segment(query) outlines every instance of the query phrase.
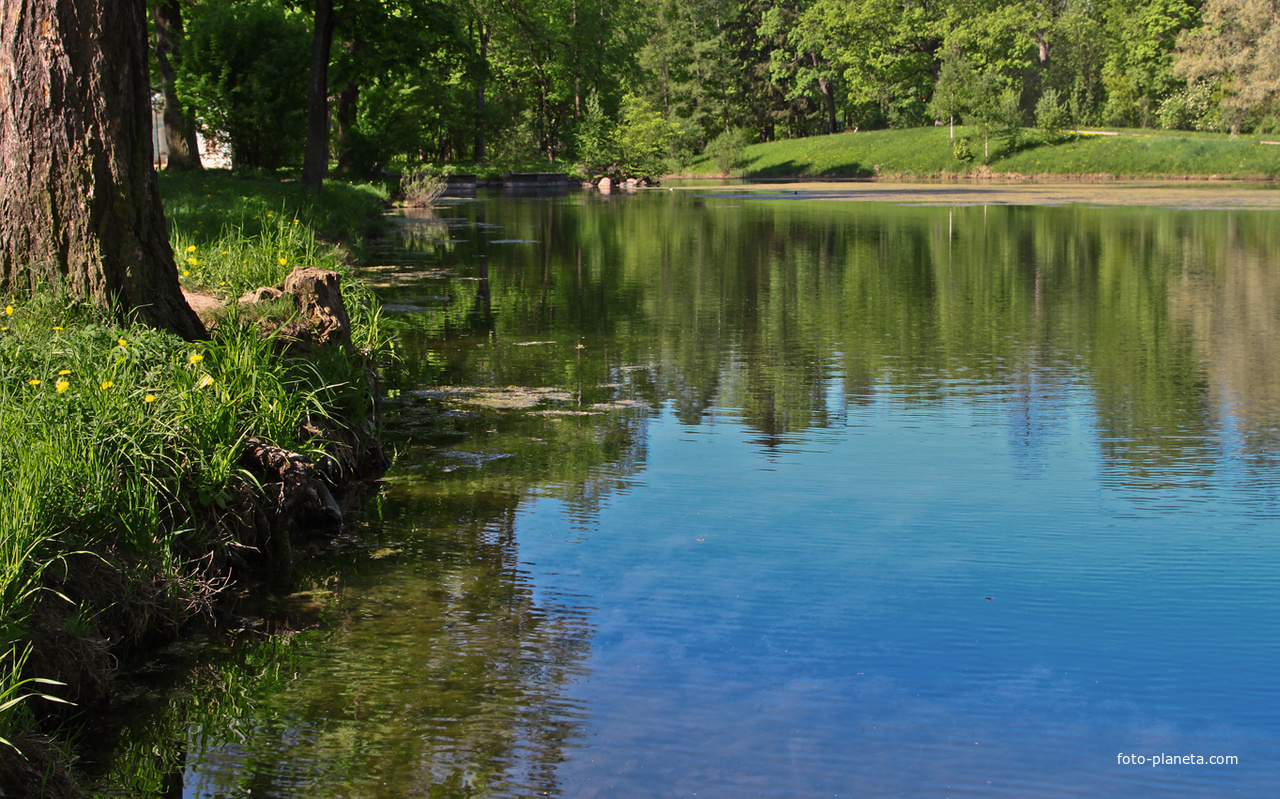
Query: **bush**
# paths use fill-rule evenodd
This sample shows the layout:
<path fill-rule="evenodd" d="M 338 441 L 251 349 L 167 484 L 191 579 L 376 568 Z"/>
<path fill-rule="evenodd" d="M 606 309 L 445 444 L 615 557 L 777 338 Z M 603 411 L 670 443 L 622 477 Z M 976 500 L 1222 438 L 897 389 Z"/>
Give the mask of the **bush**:
<path fill-rule="evenodd" d="M 1045 91 L 1037 103 L 1035 109 L 1036 124 L 1040 131 L 1043 139 L 1046 143 L 1055 143 L 1061 140 L 1069 121 L 1067 108 L 1061 101 L 1059 93 L 1054 89 L 1050 88 Z"/>
<path fill-rule="evenodd" d="M 974 154 L 970 140 L 967 138 L 960 138 L 956 140 L 953 149 L 953 153 L 956 160 L 965 163 L 971 162 L 974 158 Z"/>
<path fill-rule="evenodd" d="M 705 152 L 720 173 L 727 176 L 731 175 L 742 166 L 744 161 L 745 149 L 749 144 L 747 134 L 739 129 L 733 129 L 720 134 L 708 144 Z"/>
<path fill-rule="evenodd" d="M 426 172 L 419 172 L 403 177 L 400 185 L 405 204 L 412 207 L 430 207 L 443 194 L 448 185 L 445 177 Z"/>

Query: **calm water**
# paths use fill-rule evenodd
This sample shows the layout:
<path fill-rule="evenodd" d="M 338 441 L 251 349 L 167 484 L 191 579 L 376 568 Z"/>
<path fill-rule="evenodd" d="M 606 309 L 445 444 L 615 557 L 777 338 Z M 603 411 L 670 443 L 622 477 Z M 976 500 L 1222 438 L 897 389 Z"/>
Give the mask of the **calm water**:
<path fill-rule="evenodd" d="M 471 200 L 404 223 L 370 271 L 401 328 L 387 409 L 401 457 L 369 520 L 313 565 L 303 602 L 319 626 L 285 641 L 240 644 L 149 705 L 120 734 L 108 783 L 193 797 L 640 796 L 1264 796 L 1280 781 L 1280 220 L 1271 212 L 1091 208 L 927 207 L 761 200 L 711 192 Z M 1237 758 L 1235 764 L 1151 765 L 1159 755 Z"/>

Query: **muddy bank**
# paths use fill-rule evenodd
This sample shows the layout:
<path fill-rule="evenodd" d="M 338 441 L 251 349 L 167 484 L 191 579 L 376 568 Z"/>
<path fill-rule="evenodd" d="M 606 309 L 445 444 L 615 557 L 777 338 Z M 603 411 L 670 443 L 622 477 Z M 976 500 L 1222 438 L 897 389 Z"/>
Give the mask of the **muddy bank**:
<path fill-rule="evenodd" d="M 1086 176 L 1073 180 L 1044 179 L 1021 176 L 993 176 L 986 180 L 915 182 L 885 179 L 870 181 L 804 181 L 733 185 L 717 188 L 716 192 L 733 196 L 749 195 L 752 199 L 789 199 L 882 202 L 917 205 L 1051 205 L 1140 206 L 1196 209 L 1280 209 L 1280 183 L 1230 183 L 1211 180 L 1186 180 L 1136 181 Z M 706 192 L 707 186 L 695 187 L 671 187 L 671 190 L 696 190 Z"/>

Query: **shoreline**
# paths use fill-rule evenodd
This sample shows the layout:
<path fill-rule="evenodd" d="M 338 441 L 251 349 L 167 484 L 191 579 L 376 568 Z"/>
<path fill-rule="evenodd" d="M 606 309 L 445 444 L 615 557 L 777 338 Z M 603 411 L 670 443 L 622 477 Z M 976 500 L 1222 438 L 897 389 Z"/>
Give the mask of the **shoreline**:
<path fill-rule="evenodd" d="M 754 199 L 785 199 L 886 202 L 915 205 L 1047 205 L 1138 206 L 1201 210 L 1225 209 L 1280 210 L 1280 182 L 1273 180 L 1252 180 L 1220 178 L 1129 178 L 1092 176 L 1082 179 L 990 176 L 929 179 L 898 177 L 815 179 L 811 178 L 771 179 L 715 186 L 660 185 L 659 190 L 686 191 L 711 189 L 738 194 L 751 194 Z M 705 180 L 700 178 L 669 178 L 669 180 Z M 747 178 L 733 180 L 753 181 Z"/>

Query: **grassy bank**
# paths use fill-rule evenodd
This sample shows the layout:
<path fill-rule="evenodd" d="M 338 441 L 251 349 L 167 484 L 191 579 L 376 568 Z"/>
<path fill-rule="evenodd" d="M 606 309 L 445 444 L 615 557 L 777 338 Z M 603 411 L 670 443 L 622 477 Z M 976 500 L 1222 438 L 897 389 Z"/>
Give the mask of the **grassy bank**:
<path fill-rule="evenodd" d="M 970 127 L 956 127 L 956 140 L 966 141 L 973 160 L 957 160 L 946 126 L 924 128 L 850 133 L 764 143 L 746 147 L 737 175 L 753 178 L 810 177 L 965 177 L 987 172 L 1053 176 L 1110 175 L 1120 177 L 1280 178 L 1280 146 L 1261 143 L 1277 137 L 1134 130 L 1108 131 L 1117 135 L 1073 134 L 1047 144 L 1036 130 L 1025 130 L 1014 148 L 995 138 L 990 139 L 990 157 L 984 165 L 984 143 L 979 131 Z M 693 176 L 710 176 L 718 173 L 709 159 L 699 159 L 690 170 Z"/>
<path fill-rule="evenodd" d="M 343 289 L 353 328 L 354 350 L 306 360 L 288 357 L 270 334 L 263 335 L 260 313 L 229 311 L 218 320 L 208 341 L 196 345 L 140 325 L 120 325 L 108 315 L 50 292 L 4 298 L 0 326 L 0 733 L 0 786 L 8 788 L 17 772 L 43 768 L 14 750 L 25 745 L 54 700 L 82 703 L 94 699 L 103 668 L 136 638 L 168 634 L 207 604 L 232 563 L 243 562 L 226 509 L 243 509 L 256 486 L 239 461 L 250 436 L 288 450 L 305 452 L 314 444 L 303 423 L 363 424 L 373 412 L 365 372 L 386 347 L 375 305 L 356 282 L 347 281 Z M 334 184 L 318 200 L 292 185 L 215 174 L 163 178 L 162 192 L 185 287 L 229 298 L 257 286 L 278 284 L 299 263 L 349 273 L 347 264 L 372 220 L 380 218 L 381 198 L 371 188 Z"/>

